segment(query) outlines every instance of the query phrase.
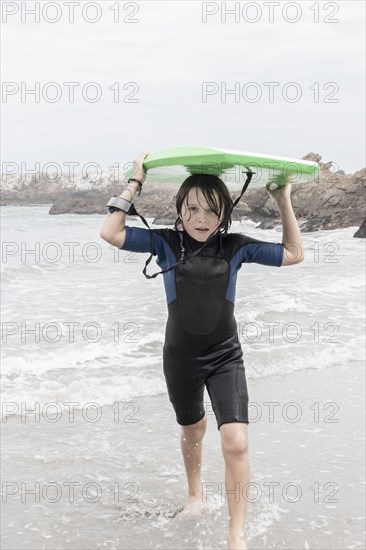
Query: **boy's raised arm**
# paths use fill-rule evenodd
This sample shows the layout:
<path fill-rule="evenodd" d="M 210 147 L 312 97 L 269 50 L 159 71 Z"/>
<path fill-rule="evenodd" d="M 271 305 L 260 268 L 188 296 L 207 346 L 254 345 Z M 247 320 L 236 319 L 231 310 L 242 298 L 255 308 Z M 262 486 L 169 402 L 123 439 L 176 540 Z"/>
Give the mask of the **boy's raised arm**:
<path fill-rule="evenodd" d="M 125 237 L 125 220 L 128 213 L 121 211 L 115 211 L 107 215 L 100 230 L 100 237 L 110 244 L 118 247 L 119 249 L 123 245 Z M 142 151 L 133 162 L 135 170 L 134 177 L 143 183 L 146 178 L 146 175 L 143 168 L 143 160 L 148 153 L 148 151 Z M 131 181 L 121 194 L 120 197 L 132 202 L 139 188 L 139 184 L 135 181 Z"/>
<path fill-rule="evenodd" d="M 282 262 L 282 266 L 297 264 L 304 260 L 304 246 L 301 234 L 293 209 L 291 201 L 291 184 L 287 184 L 275 190 L 271 190 L 266 188 L 268 193 L 273 197 L 277 204 L 279 209 L 282 222 L 282 242 L 284 246 L 284 253 Z"/>

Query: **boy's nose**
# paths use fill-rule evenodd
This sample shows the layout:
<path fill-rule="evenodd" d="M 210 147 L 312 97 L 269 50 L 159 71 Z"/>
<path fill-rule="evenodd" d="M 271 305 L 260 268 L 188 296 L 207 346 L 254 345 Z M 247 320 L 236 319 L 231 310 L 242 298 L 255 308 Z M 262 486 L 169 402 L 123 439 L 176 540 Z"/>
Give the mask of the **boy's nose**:
<path fill-rule="evenodd" d="M 206 222 L 207 218 L 207 214 L 204 210 L 200 212 L 199 212 L 198 216 L 198 220 L 203 220 L 201 221 L 205 220 Z"/>

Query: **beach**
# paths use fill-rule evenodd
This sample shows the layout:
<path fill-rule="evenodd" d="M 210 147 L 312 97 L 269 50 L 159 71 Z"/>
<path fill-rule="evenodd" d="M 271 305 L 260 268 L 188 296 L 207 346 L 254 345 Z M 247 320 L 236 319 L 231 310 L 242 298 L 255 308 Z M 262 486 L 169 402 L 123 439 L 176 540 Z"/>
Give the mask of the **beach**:
<path fill-rule="evenodd" d="M 51 409 L 38 416 L 11 416 L 3 426 L 3 483 L 11 481 L 14 485 L 7 485 L 7 501 L 3 506 L 3 550 L 28 548 L 51 549 L 71 548 L 150 549 L 225 549 L 227 518 L 224 482 L 224 466 L 218 430 L 212 413 L 207 414 L 208 428 L 204 439 L 202 475 L 205 509 L 197 518 L 180 520 L 177 512 L 184 507 L 186 495 L 186 481 L 180 450 L 180 431 L 166 395 L 139 399 L 103 410 L 99 421 L 75 411 L 74 423 L 66 412 L 54 423 Z M 363 416 L 365 371 L 360 363 L 336 368 L 314 369 L 249 381 L 251 419 L 249 437 L 251 473 L 246 530 L 249 548 L 316 549 L 344 549 L 363 548 L 365 485 L 363 475 L 365 420 Z"/>
<path fill-rule="evenodd" d="M 162 277 L 146 281 L 141 272 L 148 255 L 126 253 L 97 240 L 102 216 L 55 216 L 52 240 L 58 242 L 62 255 L 56 262 L 45 256 L 45 245 L 50 241 L 47 206 L 4 208 L 2 223 L 8 242 L 15 244 L 2 266 L 3 339 L 2 356 L 2 549 L 31 549 L 222 549 L 226 548 L 227 510 L 220 436 L 206 391 L 205 398 L 208 426 L 203 445 L 202 477 L 205 509 L 198 518 L 183 521 L 179 515 L 186 501 L 187 486 L 180 446 L 180 430 L 167 394 L 162 368 L 166 307 Z M 249 502 L 245 529 L 249 549 L 364 549 L 365 497 L 364 464 L 365 407 L 364 378 L 364 241 L 352 238 L 355 228 L 304 234 L 305 261 L 295 266 L 279 268 L 251 264 L 243 265 L 238 275 L 235 313 L 243 352 L 249 392 L 249 451 L 251 470 L 250 487 L 238 488 Z M 281 233 L 275 230 L 258 230 L 250 221 L 234 224 L 232 229 L 271 242 L 280 242 Z M 38 257 L 23 255 L 22 243 L 41 249 Z M 66 245 L 76 241 L 73 258 Z M 88 246 L 100 253 L 93 258 L 86 251 Z M 158 271 L 154 261 L 147 272 Z"/>
<path fill-rule="evenodd" d="M 341 2 L 2 2 L 2 147 L 0 213 L 1 235 L 1 493 L 1 550 L 227 550 L 230 518 L 230 547 L 240 538 L 240 524 L 228 516 L 228 492 L 248 501 L 244 532 L 248 550 L 366 550 L 365 438 L 366 200 L 364 70 L 365 2 Z M 193 447 L 187 440 L 182 458 L 181 433 L 170 398 L 174 394 L 177 411 L 190 423 L 195 412 L 189 397 L 207 370 L 212 378 L 205 380 L 224 420 L 242 421 L 248 417 L 233 400 L 249 398 L 248 448 L 251 481 L 226 488 L 225 477 L 235 480 L 246 467 L 245 442 L 226 437 L 227 475 L 217 422 L 206 386 L 204 399 L 208 427 L 203 441 L 202 474 L 203 505 L 197 515 L 187 513 L 188 487 L 184 462 Z M 218 243 L 191 259 L 190 250 L 219 227 Z M 110 200 L 127 214 L 108 212 Z M 183 227 L 187 233 L 181 242 L 173 232 Z"/>

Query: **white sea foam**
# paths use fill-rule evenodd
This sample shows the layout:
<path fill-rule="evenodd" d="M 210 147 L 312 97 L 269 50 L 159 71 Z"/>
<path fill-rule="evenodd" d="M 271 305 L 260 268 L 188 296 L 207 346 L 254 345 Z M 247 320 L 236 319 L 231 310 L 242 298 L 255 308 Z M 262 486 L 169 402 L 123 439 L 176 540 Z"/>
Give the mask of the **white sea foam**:
<path fill-rule="evenodd" d="M 101 405 L 166 392 L 162 368 L 162 357 L 167 309 L 162 275 L 148 281 L 141 273 L 147 254 L 135 255 L 136 262 L 123 261 L 127 253 L 120 250 L 120 260 L 116 263 L 109 245 L 100 239 L 99 243 L 103 254 L 97 263 L 89 263 L 79 252 L 71 263 L 65 254 L 58 263 L 35 262 L 34 258 L 15 254 L 3 266 L 3 334 L 8 335 L 3 342 L 2 374 L 3 378 L 3 400 L 16 403 L 37 401 L 41 403 L 70 401 L 84 403 L 94 400 Z M 363 359 L 364 279 L 364 241 L 352 238 L 356 227 L 331 231 L 321 231 L 303 235 L 307 252 L 305 261 L 295 266 L 280 268 L 244 263 L 238 273 L 235 312 L 248 378 L 254 378 L 312 368 L 325 368 Z M 49 241 L 48 206 L 37 207 L 7 207 L 3 223 L 6 241 L 33 243 Z M 54 216 L 52 241 L 65 242 L 76 240 L 80 243 L 95 241 L 103 216 Z M 231 231 L 245 233 L 258 239 L 270 242 L 281 242 L 281 234 L 275 229 L 266 231 L 258 230 L 254 222 L 233 222 Z M 51 332 L 44 331 L 48 323 L 55 323 L 60 329 L 60 338 L 53 341 Z M 85 328 L 89 323 L 99 326 L 100 338 L 93 341 L 93 331 L 87 332 Z M 67 323 L 79 323 L 75 329 L 74 339 L 70 339 Z M 335 248 L 337 262 L 325 261 Z M 148 269 L 149 273 L 157 271 L 158 267 L 153 260 Z M 144 227 L 140 221 L 131 218 L 129 225 Z M 38 339 L 31 331 L 39 324 Z M 328 243 L 336 243 L 336 247 L 325 248 Z M 296 342 L 296 331 L 301 334 Z M 116 325 L 120 329 L 116 338 Z"/>

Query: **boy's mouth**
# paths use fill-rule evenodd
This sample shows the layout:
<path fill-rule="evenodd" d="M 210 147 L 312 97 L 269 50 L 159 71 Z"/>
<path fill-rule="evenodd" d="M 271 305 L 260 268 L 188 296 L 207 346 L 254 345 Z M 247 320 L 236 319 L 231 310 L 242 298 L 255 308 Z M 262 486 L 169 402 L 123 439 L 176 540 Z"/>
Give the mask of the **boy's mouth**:
<path fill-rule="evenodd" d="M 208 231 L 208 228 L 196 228 L 197 231 L 204 232 Z"/>

